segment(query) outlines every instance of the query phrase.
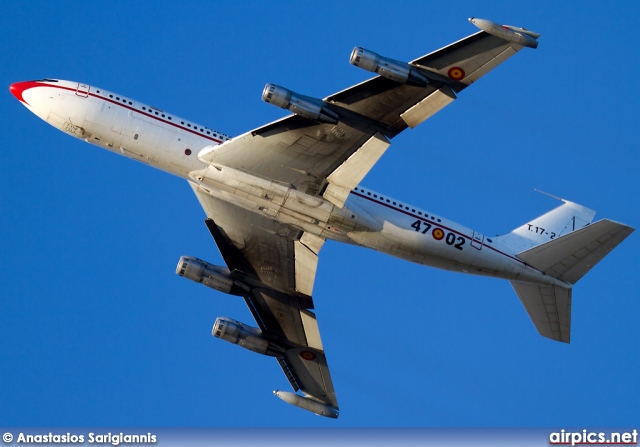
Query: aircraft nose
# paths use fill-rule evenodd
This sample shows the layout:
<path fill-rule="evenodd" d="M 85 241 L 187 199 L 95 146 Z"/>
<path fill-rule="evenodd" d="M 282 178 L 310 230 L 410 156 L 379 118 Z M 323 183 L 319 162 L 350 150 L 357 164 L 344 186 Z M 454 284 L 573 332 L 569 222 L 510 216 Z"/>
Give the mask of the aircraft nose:
<path fill-rule="evenodd" d="M 34 86 L 32 82 L 19 82 L 10 85 L 10 92 L 20 101 L 24 103 L 26 103 L 26 102 L 23 97 L 23 92 L 29 88 Z"/>

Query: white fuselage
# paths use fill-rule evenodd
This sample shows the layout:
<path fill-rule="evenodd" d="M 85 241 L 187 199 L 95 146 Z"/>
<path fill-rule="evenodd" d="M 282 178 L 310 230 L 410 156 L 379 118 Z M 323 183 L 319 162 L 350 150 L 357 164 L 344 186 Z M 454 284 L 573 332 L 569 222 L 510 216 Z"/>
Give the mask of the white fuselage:
<path fill-rule="evenodd" d="M 296 200 L 296 210 L 283 203 L 274 219 L 326 238 L 367 247 L 413 262 L 449 270 L 564 287 L 568 284 L 545 275 L 516 258 L 512 249 L 456 223 L 383 194 L 359 186 L 352 190 L 342 210 L 322 198 L 307 196 L 309 206 L 305 209 L 305 200 Z M 14 84 L 11 88 L 13 94 L 36 115 L 55 127 L 70 135 L 183 178 L 206 189 L 212 195 L 250 209 L 261 199 L 242 192 L 242 188 L 228 186 L 230 180 L 203 180 L 197 173 L 206 171 L 207 165 L 198 159 L 198 153 L 203 147 L 222 144 L 231 138 L 219 132 L 106 90 L 75 82 L 59 80 L 44 80 Z M 251 174 L 242 173 L 242 181 L 251 183 Z M 252 178 L 258 184 L 269 183 L 268 179 Z"/>

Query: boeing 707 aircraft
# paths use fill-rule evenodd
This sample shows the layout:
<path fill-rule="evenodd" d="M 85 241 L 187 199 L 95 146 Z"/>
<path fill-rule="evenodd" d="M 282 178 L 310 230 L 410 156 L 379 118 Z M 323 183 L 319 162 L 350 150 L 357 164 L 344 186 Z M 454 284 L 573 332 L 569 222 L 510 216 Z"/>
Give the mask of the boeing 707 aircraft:
<path fill-rule="evenodd" d="M 191 256 L 183 256 L 177 264 L 177 274 L 221 292 L 242 297 L 256 321 L 257 328 L 224 316 L 215 320 L 212 335 L 277 360 L 294 392 L 274 391 L 284 401 L 322 416 L 338 418 L 339 408 L 315 314 L 312 296 L 320 250 L 327 239 L 370 248 L 416 263 L 459 272 L 508 279 L 540 335 L 565 343 L 570 343 L 572 286 L 634 230 L 629 226 L 605 219 L 593 222 L 595 211 L 564 199 L 560 206 L 503 236 L 489 237 L 430 212 L 359 184 L 401 131 L 418 125 L 455 100 L 464 89 L 525 47 L 537 48 L 539 34 L 525 29 L 471 18 L 480 31 L 410 62 L 398 61 L 356 46 L 351 55 L 350 64 L 377 74 L 370 79 L 320 100 L 268 83 L 261 97 L 268 103 L 290 111 L 290 115 L 231 139 L 225 134 L 124 96 L 89 84 L 49 78 L 12 84 L 9 91 L 31 112 L 67 134 L 188 180 L 207 217 L 205 222 L 227 266 L 217 266 Z"/>

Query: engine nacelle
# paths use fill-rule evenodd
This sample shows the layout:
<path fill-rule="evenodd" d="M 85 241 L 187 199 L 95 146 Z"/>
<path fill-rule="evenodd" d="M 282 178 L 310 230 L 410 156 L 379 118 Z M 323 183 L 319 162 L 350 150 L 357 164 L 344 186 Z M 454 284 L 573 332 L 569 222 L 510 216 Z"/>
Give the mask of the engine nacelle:
<path fill-rule="evenodd" d="M 242 294 L 236 282 L 231 278 L 229 269 L 225 267 L 213 265 L 196 258 L 188 256 L 182 256 L 179 261 L 176 268 L 176 273 L 180 276 L 182 276 L 216 290 L 229 294 L 238 295 Z"/>
<path fill-rule="evenodd" d="M 216 337 L 260 354 L 277 357 L 283 357 L 286 351 L 280 346 L 275 344 L 265 337 L 259 329 L 244 324 L 226 317 L 217 318 L 212 330 L 212 335 Z"/>
<path fill-rule="evenodd" d="M 355 47 L 350 56 L 350 63 L 355 66 L 374 73 L 399 83 L 422 87 L 426 86 L 430 81 L 414 67 L 409 64 L 382 56 L 378 54 L 360 47 Z"/>
<path fill-rule="evenodd" d="M 334 112 L 324 105 L 323 101 L 318 99 L 301 95 L 282 87 L 272 84 L 267 84 L 263 91 L 262 97 L 263 101 L 281 108 L 291 111 L 291 112 L 309 119 L 326 123 L 335 124 L 338 122 L 339 116 Z"/>

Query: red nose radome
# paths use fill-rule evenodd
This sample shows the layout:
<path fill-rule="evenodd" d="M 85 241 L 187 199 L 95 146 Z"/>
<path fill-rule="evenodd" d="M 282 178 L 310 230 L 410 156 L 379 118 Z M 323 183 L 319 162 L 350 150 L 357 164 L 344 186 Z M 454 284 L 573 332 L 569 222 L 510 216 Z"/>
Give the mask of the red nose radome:
<path fill-rule="evenodd" d="M 27 81 L 25 82 L 20 82 L 10 85 L 10 92 L 20 101 L 26 104 L 28 104 L 23 97 L 23 92 L 28 89 L 40 85 L 39 83 L 32 81 Z"/>

